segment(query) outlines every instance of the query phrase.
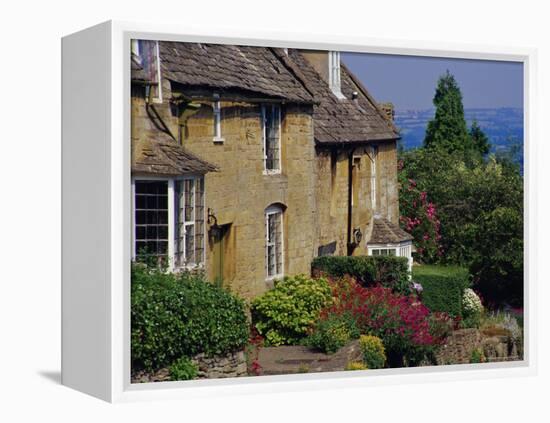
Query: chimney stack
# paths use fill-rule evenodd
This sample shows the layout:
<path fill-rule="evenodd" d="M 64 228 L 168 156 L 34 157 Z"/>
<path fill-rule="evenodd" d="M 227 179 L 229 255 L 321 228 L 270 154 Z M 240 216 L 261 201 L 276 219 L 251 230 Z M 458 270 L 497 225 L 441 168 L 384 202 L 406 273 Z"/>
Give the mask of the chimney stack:
<path fill-rule="evenodd" d="M 394 107 L 393 103 L 389 102 L 385 102 L 387 103 L 380 103 L 379 105 L 382 110 L 384 113 L 386 118 L 391 122 L 393 122 L 395 113 L 394 111 Z"/>

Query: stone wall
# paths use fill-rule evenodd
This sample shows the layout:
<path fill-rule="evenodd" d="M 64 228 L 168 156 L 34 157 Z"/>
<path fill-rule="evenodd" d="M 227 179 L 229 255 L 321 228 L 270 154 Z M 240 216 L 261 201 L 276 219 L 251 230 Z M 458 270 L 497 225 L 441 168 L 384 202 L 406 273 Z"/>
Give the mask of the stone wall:
<path fill-rule="evenodd" d="M 520 336 L 515 336 L 512 334 L 507 335 L 489 336 L 474 328 L 455 330 L 447 339 L 445 344 L 440 348 L 436 355 L 436 360 L 438 365 L 454 364 L 465 364 L 470 363 L 473 351 L 477 350 L 483 354 L 483 361 L 488 362 L 514 361 L 523 359 L 523 355 L 522 340 Z"/>
<path fill-rule="evenodd" d="M 219 356 L 208 357 L 203 354 L 199 354 L 191 359 L 197 365 L 199 370 L 198 374 L 198 378 L 222 378 L 246 376 L 247 374 L 247 365 L 245 355 L 243 351 L 237 352 Z"/>
<path fill-rule="evenodd" d="M 272 286 L 272 281 L 266 280 L 265 245 L 265 208 L 276 203 L 283 206 L 284 275 L 292 275 L 310 272 L 311 260 L 319 253 L 319 247 L 335 243 L 334 255 L 347 255 L 348 153 L 344 150 L 331 152 L 326 149 L 316 149 L 313 134 L 312 105 L 282 105 L 281 138 L 282 170 L 280 174 L 265 174 L 263 167 L 261 116 L 261 104 L 254 103 L 222 101 L 221 141 L 214 139 L 214 120 L 212 102 L 202 100 L 200 109 L 188 119 L 181 131 L 178 119 L 167 100 L 175 94 L 169 81 L 163 80 L 163 102 L 151 103 L 176 139 L 180 133 L 182 144 L 198 156 L 219 167 L 219 172 L 211 172 L 205 175 L 205 210 L 210 209 L 224 229 L 223 248 L 209 236 L 206 228 L 205 270 L 208 278 L 213 281 L 222 277 L 223 285 L 247 299 L 251 299 L 263 293 Z M 363 146 L 356 149 L 353 162 L 353 217 L 352 228 L 359 228 L 363 234 L 361 245 L 354 251 L 355 255 L 367 254 L 366 243 L 370 235 L 374 211 L 396 224 L 399 218 L 396 145 L 395 141 L 378 143 L 377 176 L 377 209 L 373 211 L 370 192 L 371 162 Z M 144 90 L 134 86 L 132 93 L 132 153 L 144 147 L 158 131 L 146 112 Z"/>
<path fill-rule="evenodd" d="M 202 353 L 191 358 L 192 362 L 198 366 L 198 379 L 213 378 L 222 378 L 247 376 L 247 364 L 244 350 L 232 353 L 209 357 Z M 151 373 L 142 370 L 132 374 L 131 379 L 132 383 L 143 383 L 171 381 L 169 368 L 162 368 L 155 372 Z"/>
<path fill-rule="evenodd" d="M 352 229 L 359 228 L 363 235 L 362 242 L 354 251 L 353 255 L 367 255 L 366 243 L 372 231 L 372 219 L 375 213 L 398 225 L 399 209 L 396 142 L 392 141 L 378 143 L 378 153 L 376 165 L 376 209 L 371 203 L 371 173 L 373 168 L 372 163 L 364 147 L 356 148 L 353 154 L 352 169 L 353 178 L 352 203 Z M 349 152 L 345 150 L 334 152 L 324 149 L 317 152 L 317 179 L 316 194 L 317 204 L 316 217 L 317 225 L 316 248 L 332 243 L 336 243 L 335 255 L 347 255 L 348 188 L 349 166 L 348 160 Z"/>
<path fill-rule="evenodd" d="M 290 275 L 310 272 L 310 264 L 314 254 L 315 200 L 314 192 L 315 176 L 312 171 L 315 158 L 312 127 L 311 106 L 283 105 L 281 127 L 281 174 L 265 174 L 263 166 L 263 153 L 261 119 L 261 106 L 257 104 L 222 102 L 222 120 L 221 127 L 223 142 L 213 142 L 213 120 L 212 107 L 205 103 L 198 113 L 189 119 L 183 144 L 191 151 L 220 167 L 218 172 L 208 173 L 205 177 L 206 207 L 213 211 L 219 225 L 226 225 L 227 233 L 224 240 L 223 263 L 223 284 L 247 299 L 257 297 L 273 285 L 266 279 L 265 246 L 266 232 L 265 211 L 271 204 L 280 204 L 283 208 L 284 275 Z M 206 251 L 206 267 L 209 278 L 213 280 L 219 271 L 213 259 L 215 246 L 210 239 Z"/>

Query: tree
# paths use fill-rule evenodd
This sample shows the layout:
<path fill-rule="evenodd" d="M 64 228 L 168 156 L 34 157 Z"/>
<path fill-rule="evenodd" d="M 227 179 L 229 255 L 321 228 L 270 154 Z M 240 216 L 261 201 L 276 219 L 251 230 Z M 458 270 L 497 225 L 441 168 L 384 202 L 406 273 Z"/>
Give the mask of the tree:
<path fill-rule="evenodd" d="M 472 146 L 465 119 L 461 91 L 453 75 L 447 70 L 446 74 L 439 78 L 433 102 L 436 109 L 434 118 L 428 124 L 424 141 L 424 146 L 430 148 L 440 148 L 450 152 L 470 150 Z"/>
<path fill-rule="evenodd" d="M 487 155 L 490 149 L 490 145 L 489 140 L 485 133 L 482 130 L 478 124 L 477 120 L 473 120 L 469 133 L 474 150 L 478 152 L 483 156 Z"/>

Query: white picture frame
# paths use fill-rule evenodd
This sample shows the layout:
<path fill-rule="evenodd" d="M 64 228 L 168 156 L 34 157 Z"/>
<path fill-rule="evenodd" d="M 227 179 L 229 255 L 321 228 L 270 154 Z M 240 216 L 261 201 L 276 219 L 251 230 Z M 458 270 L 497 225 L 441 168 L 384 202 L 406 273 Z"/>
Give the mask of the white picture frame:
<path fill-rule="evenodd" d="M 536 293 L 535 256 L 529 250 L 537 241 L 534 227 L 536 182 L 533 169 L 536 144 L 530 129 L 534 127 L 536 53 L 533 49 L 392 40 L 278 33 L 218 30 L 214 36 L 211 30 L 170 25 L 110 21 L 62 38 L 62 358 L 62 384 L 110 402 L 219 395 L 321 389 L 356 386 L 444 381 L 532 375 L 536 373 Z M 513 61 L 524 64 L 525 214 L 525 349 L 523 361 L 430 367 L 308 374 L 139 384 L 130 384 L 130 266 L 131 256 L 130 93 L 130 41 L 135 38 L 144 39 L 305 48 L 405 55 Z"/>

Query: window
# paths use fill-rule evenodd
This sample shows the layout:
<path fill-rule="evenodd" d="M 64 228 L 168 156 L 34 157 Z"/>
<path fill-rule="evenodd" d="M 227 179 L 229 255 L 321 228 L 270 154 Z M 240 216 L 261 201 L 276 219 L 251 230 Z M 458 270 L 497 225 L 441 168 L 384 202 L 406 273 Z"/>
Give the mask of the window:
<path fill-rule="evenodd" d="M 412 255 L 412 241 L 404 241 L 394 244 L 384 244 L 368 245 L 368 255 L 375 256 L 396 256 L 403 257 L 407 258 L 408 266 L 410 272 L 412 269 L 413 260 Z"/>
<path fill-rule="evenodd" d="M 136 181 L 135 186 L 135 253 L 141 256 L 150 257 L 156 257 L 159 262 L 165 260 L 168 255 L 168 181 Z"/>
<path fill-rule="evenodd" d="M 341 91 L 341 77 L 340 56 L 340 52 L 334 51 L 329 51 L 328 55 L 329 61 L 329 86 L 335 96 L 341 99 L 345 98 Z"/>
<path fill-rule="evenodd" d="M 372 255 L 375 256 L 396 256 L 396 249 L 394 248 L 377 248 L 372 250 Z"/>
<path fill-rule="evenodd" d="M 205 262 L 204 249 L 205 230 L 204 213 L 204 177 L 196 177 L 180 180 L 134 180 L 134 256 L 156 257 L 159 263 L 167 263 L 172 268 L 193 267 L 201 265 Z"/>
<path fill-rule="evenodd" d="M 376 176 L 377 172 L 377 164 L 378 146 L 369 146 L 369 156 L 371 163 L 370 182 L 371 206 L 372 210 L 376 211 L 377 205 L 377 180 Z"/>
<path fill-rule="evenodd" d="M 204 178 L 193 178 L 176 181 L 175 186 L 175 206 L 176 214 L 175 225 L 176 229 L 175 252 L 175 266 L 179 268 L 187 266 L 195 266 L 204 262 Z"/>
<path fill-rule="evenodd" d="M 270 206 L 266 211 L 265 217 L 266 221 L 266 275 L 268 279 L 270 279 L 283 276 L 284 271 L 283 266 L 283 211 L 281 207 L 277 206 Z"/>
<path fill-rule="evenodd" d="M 279 105 L 271 105 L 262 105 L 262 129 L 264 170 L 269 173 L 279 173 L 281 169 L 280 157 L 281 159 L 280 140 L 281 136 L 280 131 L 281 111 Z"/>
<path fill-rule="evenodd" d="M 221 125 L 221 102 L 218 100 L 213 102 L 213 124 L 214 126 L 213 131 L 214 135 L 213 140 L 215 142 L 223 142 L 224 140 L 222 136 Z"/>

